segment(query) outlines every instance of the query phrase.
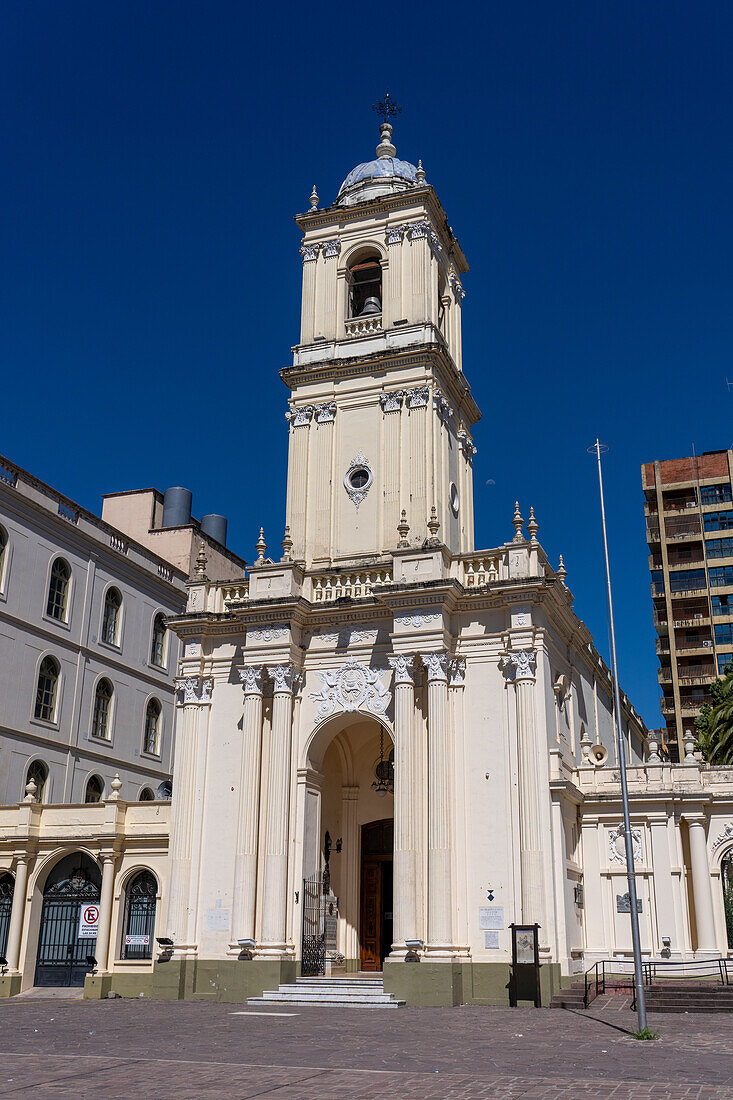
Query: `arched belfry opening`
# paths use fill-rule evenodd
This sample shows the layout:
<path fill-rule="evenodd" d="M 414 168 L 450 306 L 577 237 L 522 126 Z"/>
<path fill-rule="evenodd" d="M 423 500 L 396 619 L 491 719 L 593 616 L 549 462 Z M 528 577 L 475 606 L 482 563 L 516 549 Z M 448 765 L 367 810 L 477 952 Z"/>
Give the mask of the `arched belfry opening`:
<path fill-rule="evenodd" d="M 303 874 L 302 973 L 314 975 L 380 970 L 393 945 L 394 744 L 388 727 L 370 715 L 355 713 L 323 724 L 310 743 L 305 779 Z"/>
<path fill-rule="evenodd" d="M 348 300 L 348 318 L 355 318 L 381 314 L 383 297 L 381 258 L 376 251 L 361 254 L 350 263 L 347 272 Z"/>

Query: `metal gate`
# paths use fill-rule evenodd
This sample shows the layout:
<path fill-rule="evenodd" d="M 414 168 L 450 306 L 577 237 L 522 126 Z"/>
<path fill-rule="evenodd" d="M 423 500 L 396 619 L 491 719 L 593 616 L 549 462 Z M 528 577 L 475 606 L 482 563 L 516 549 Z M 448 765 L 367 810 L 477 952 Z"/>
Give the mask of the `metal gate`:
<path fill-rule="evenodd" d="M 86 975 L 91 968 L 86 957 L 94 954 L 96 938 L 78 938 L 81 907 L 93 902 L 98 903 L 100 895 L 99 886 L 81 862 L 77 862 L 76 867 L 63 877 L 48 885 L 44 891 L 35 980 L 35 985 L 62 987 L 83 985 Z"/>
<path fill-rule="evenodd" d="M 303 914 L 301 975 L 306 976 L 317 976 L 325 974 L 325 946 L 326 900 L 330 890 L 330 877 L 327 869 L 321 874 L 303 881 Z"/>
<path fill-rule="evenodd" d="M 6 953 L 14 887 L 14 880 L 12 876 L 8 874 L 0 875 L 0 957 L 5 957 Z"/>

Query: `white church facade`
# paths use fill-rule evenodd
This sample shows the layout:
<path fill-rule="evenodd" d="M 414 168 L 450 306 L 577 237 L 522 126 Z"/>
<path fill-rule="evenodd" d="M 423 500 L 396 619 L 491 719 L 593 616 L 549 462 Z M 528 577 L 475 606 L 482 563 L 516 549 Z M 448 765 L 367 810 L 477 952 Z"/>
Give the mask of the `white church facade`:
<path fill-rule="evenodd" d="M 0 807 L 0 881 L 11 882 L 0 991 L 8 995 L 35 984 L 38 941 L 50 892 L 65 890 L 58 860 L 65 858 L 99 911 L 94 973 L 86 978 L 85 993 L 242 1000 L 306 973 L 383 973 L 385 989 L 411 1004 L 507 1003 L 512 924 L 538 925 L 543 1004 L 559 986 L 601 959 L 630 960 L 631 941 L 610 673 L 574 609 L 562 562 L 553 568 L 540 545 L 535 515 L 507 517 L 507 540 L 492 550 L 474 549 L 472 428 L 480 415 L 462 368 L 461 325 L 466 260 L 424 171 L 398 158 L 385 122 L 376 158 L 349 173 L 334 204 L 322 210 L 314 188 L 309 212 L 298 217 L 303 265 L 301 336 L 282 378 L 290 392 L 286 529 L 280 552 L 271 554 L 261 532 L 257 560 L 239 582 L 209 581 L 203 553 L 189 584 L 186 611 L 168 621 L 181 641 L 172 804 L 122 802 L 118 789 L 99 807 L 40 807 L 30 794 L 20 806 Z M 622 695 L 622 722 L 629 773 L 643 953 L 647 958 L 715 958 L 729 954 L 723 894 L 733 846 L 733 769 L 706 767 L 692 753 L 679 765 L 665 764 L 628 699 Z M 131 890 L 147 874 L 145 903 Z"/>

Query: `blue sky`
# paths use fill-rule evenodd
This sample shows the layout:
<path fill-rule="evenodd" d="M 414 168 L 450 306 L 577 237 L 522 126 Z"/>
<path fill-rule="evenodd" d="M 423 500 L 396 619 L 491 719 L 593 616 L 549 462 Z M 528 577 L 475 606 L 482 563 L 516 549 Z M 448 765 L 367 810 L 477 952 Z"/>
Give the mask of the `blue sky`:
<path fill-rule="evenodd" d="M 513 501 L 536 508 L 541 540 L 553 562 L 563 553 L 578 612 L 609 655 L 595 466 L 585 449 L 598 434 L 611 448 L 605 467 L 622 683 L 650 726 L 660 725 L 639 466 L 644 461 L 730 445 L 733 324 L 731 106 L 733 7 L 719 3 L 538 3 L 446 5 L 280 4 L 5 0 L 0 39 L 0 207 L 0 353 L 2 357 L 2 452 L 92 510 L 106 491 L 183 483 L 194 491 L 194 513 L 223 512 L 230 518 L 230 545 L 251 561 L 260 524 L 274 547 L 283 535 L 287 394 L 278 376 L 298 336 L 301 265 L 293 214 L 304 209 L 315 181 L 323 204 L 332 202 L 348 169 L 371 156 L 379 134 L 370 107 L 388 88 L 404 108 L 394 131 L 399 156 L 422 161 L 471 264 L 464 307 L 464 367 L 484 417 L 476 429 L 476 545 L 492 547 L 511 537 Z"/>

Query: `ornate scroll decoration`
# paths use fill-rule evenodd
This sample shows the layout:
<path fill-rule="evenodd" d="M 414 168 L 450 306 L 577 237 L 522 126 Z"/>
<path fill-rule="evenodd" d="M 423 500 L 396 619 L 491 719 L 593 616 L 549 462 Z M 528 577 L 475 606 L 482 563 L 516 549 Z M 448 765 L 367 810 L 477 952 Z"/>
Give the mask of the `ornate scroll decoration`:
<path fill-rule="evenodd" d="M 199 676 L 177 679 L 175 683 L 176 689 L 179 694 L 179 703 L 185 705 L 210 703 L 213 686 L 213 679 Z"/>
<path fill-rule="evenodd" d="M 365 498 L 373 482 L 374 477 L 372 468 L 361 450 L 360 449 L 352 460 L 344 476 L 344 486 L 348 495 L 357 508 Z M 356 469 L 363 469 L 367 474 L 367 480 L 363 486 L 354 486 L 351 482 L 351 476 Z"/>
<path fill-rule="evenodd" d="M 317 260 L 317 259 L 321 245 L 319 242 L 301 244 L 299 250 L 304 262 L 313 261 Z"/>
<path fill-rule="evenodd" d="M 311 405 L 304 405 L 306 406 L 293 407 L 288 410 L 285 415 L 286 419 L 293 427 L 308 426 L 314 414 L 314 407 Z"/>
<path fill-rule="evenodd" d="M 471 463 L 473 458 L 477 452 L 477 449 L 465 429 L 461 429 L 458 433 L 458 439 L 459 445 L 469 463 Z"/>
<path fill-rule="evenodd" d="M 340 239 L 336 238 L 334 239 L 323 242 L 323 252 L 324 258 L 328 258 L 337 257 L 341 250 L 341 243 Z"/>
<path fill-rule="evenodd" d="M 388 657 L 388 662 L 394 673 L 394 679 L 395 685 L 402 684 L 409 684 L 414 685 L 417 668 L 417 659 L 415 655 L 400 654 Z"/>
<path fill-rule="evenodd" d="M 328 644 L 336 644 L 341 640 L 343 644 L 360 643 L 372 643 L 376 642 L 378 635 L 378 629 L 372 629 L 354 630 L 349 626 L 345 626 L 339 631 L 332 631 L 324 629 L 319 629 L 313 632 L 319 639 Z"/>
<path fill-rule="evenodd" d="M 403 224 L 399 225 L 391 226 L 386 227 L 386 242 L 388 246 L 401 243 L 407 228 L 407 226 Z"/>
<path fill-rule="evenodd" d="M 428 613 L 412 613 L 401 615 L 395 617 L 395 623 L 405 627 L 417 629 L 435 622 L 438 619 L 442 619 L 441 612 L 430 612 Z"/>
<path fill-rule="evenodd" d="M 454 294 L 458 302 L 461 302 L 465 296 L 465 291 L 459 278 L 454 269 L 452 269 L 449 275 L 449 281 Z"/>
<path fill-rule="evenodd" d="M 263 666 L 246 666 L 239 669 L 239 674 L 243 687 L 245 695 L 257 695 L 262 694 Z"/>
<path fill-rule="evenodd" d="M 413 409 L 427 407 L 429 398 L 429 390 L 427 386 L 421 386 L 405 391 L 405 396 L 408 408 Z"/>
<path fill-rule="evenodd" d="M 516 682 L 534 680 L 536 672 L 536 652 L 532 650 L 519 650 L 502 658 L 500 663 L 507 679 Z"/>
<path fill-rule="evenodd" d="M 274 694 L 283 693 L 291 694 L 293 690 L 298 690 L 298 684 L 296 670 L 291 663 L 281 665 L 267 666 L 267 672 L 273 684 Z"/>
<path fill-rule="evenodd" d="M 433 681 L 446 681 L 449 659 L 447 652 L 443 651 L 436 651 L 429 653 L 424 653 L 420 654 L 421 658 L 426 669 L 428 682 Z"/>
<path fill-rule="evenodd" d="M 443 249 L 437 234 L 432 224 L 429 220 L 424 220 L 407 225 L 408 235 L 410 241 L 427 237 L 433 254 L 438 258 L 443 254 Z"/>
<path fill-rule="evenodd" d="M 625 831 L 623 823 L 609 834 L 610 854 L 611 861 L 623 863 L 626 863 L 625 838 Z M 642 857 L 641 835 L 639 830 L 632 827 L 631 832 L 632 838 L 634 861 L 641 861 Z"/>
<path fill-rule="evenodd" d="M 381 393 L 379 398 L 381 407 L 384 413 L 399 411 L 406 393 L 402 390 Z"/>
<path fill-rule="evenodd" d="M 433 405 L 440 418 L 445 421 L 449 419 L 453 414 L 453 410 L 449 403 L 440 389 L 436 389 L 433 393 Z"/>
<path fill-rule="evenodd" d="M 335 401 L 333 401 L 314 405 L 316 423 L 329 423 L 335 421 L 337 406 Z"/>
<path fill-rule="evenodd" d="M 324 717 L 340 711 L 346 713 L 358 711 L 368 711 L 375 714 L 383 714 L 390 702 L 391 694 L 381 683 L 382 670 L 369 668 L 352 657 L 341 668 L 334 671 L 319 671 L 318 674 L 323 684 L 321 692 L 311 692 L 310 697 L 318 702 L 318 715 Z"/>
<path fill-rule="evenodd" d="M 465 657 L 460 656 L 454 658 L 449 661 L 448 669 L 449 683 L 450 687 L 460 687 L 464 686 L 465 678 L 466 661 Z"/>
<path fill-rule="evenodd" d="M 288 626 L 270 625 L 268 626 L 256 627 L 248 629 L 247 634 L 248 639 L 255 641 L 263 641 L 268 642 L 286 636 L 288 632 Z"/>
<path fill-rule="evenodd" d="M 714 851 L 722 844 L 729 840 L 733 840 L 733 824 L 729 823 L 717 837 L 712 846 L 712 850 Z"/>

